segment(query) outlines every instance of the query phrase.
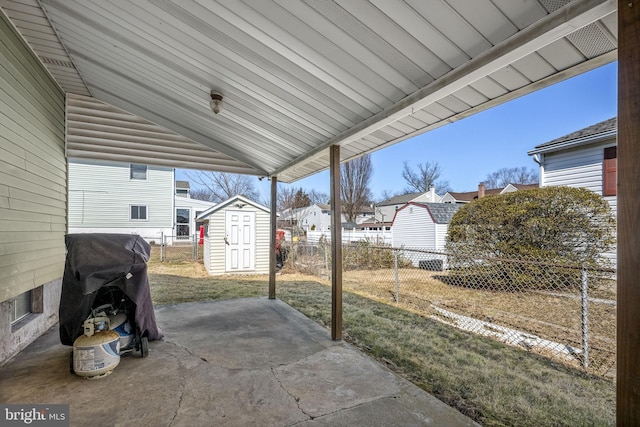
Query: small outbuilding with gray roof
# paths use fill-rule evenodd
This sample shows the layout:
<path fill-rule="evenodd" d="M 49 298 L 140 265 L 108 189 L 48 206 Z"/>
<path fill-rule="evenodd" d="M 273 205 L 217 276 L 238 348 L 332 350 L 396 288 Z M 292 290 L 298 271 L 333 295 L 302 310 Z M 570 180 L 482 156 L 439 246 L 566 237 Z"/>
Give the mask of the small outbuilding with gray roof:
<path fill-rule="evenodd" d="M 444 256 L 431 253 L 444 251 L 448 229 L 448 225 L 455 213 L 462 206 L 458 204 L 428 203 L 418 203 L 412 202 L 405 205 L 396 212 L 392 225 L 393 237 L 392 246 L 396 248 L 415 249 L 426 252 L 422 253 L 414 252 L 410 258 L 415 266 L 433 269 L 441 269 L 444 265 Z"/>

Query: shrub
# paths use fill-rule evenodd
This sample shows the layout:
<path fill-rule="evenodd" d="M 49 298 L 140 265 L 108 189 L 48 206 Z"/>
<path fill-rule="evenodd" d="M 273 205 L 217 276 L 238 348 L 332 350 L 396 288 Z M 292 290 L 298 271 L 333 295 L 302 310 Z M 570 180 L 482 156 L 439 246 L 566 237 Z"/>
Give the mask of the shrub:
<path fill-rule="evenodd" d="M 600 196 L 586 189 L 563 187 L 545 187 L 483 198 L 463 206 L 454 216 L 448 227 L 447 250 L 452 253 L 449 263 L 454 269 L 466 271 L 466 275 L 480 264 L 484 270 L 492 266 L 499 266 L 501 281 L 523 283 L 536 283 L 531 276 L 538 276 L 554 266 L 563 265 L 594 267 L 607 267 L 610 263 L 602 254 L 611 250 L 614 243 L 615 220 L 608 203 Z M 567 282 L 573 282 L 573 274 L 565 274 Z M 529 263 L 516 265 L 512 260 L 523 260 Z"/>

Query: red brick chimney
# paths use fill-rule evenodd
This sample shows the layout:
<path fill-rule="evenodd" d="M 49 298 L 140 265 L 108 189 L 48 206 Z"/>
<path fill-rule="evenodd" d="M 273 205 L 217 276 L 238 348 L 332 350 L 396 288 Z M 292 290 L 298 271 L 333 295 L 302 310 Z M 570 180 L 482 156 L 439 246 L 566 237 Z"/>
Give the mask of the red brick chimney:
<path fill-rule="evenodd" d="M 485 185 L 482 181 L 478 186 L 478 199 L 481 198 L 483 198 L 485 195 Z"/>

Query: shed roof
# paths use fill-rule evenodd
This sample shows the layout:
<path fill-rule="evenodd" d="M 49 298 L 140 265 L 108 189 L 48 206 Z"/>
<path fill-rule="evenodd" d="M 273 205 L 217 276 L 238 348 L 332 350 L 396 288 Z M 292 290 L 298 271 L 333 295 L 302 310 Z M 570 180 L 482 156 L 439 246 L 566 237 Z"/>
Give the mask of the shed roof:
<path fill-rule="evenodd" d="M 65 92 L 76 114 L 89 113 L 84 105 L 99 109 L 94 98 L 173 132 L 162 134 L 166 141 L 160 148 L 146 135 L 138 141 L 124 140 L 115 132 L 105 133 L 119 144 L 100 143 L 100 137 L 86 151 L 86 130 L 100 135 L 103 117 L 90 116 L 90 121 L 71 120 L 70 131 L 79 130 L 67 142 L 67 150 L 93 158 L 129 162 L 138 157 L 148 163 L 173 161 L 186 169 L 239 170 L 249 174 L 277 176 L 280 181 L 291 182 L 329 168 L 328 146 L 340 145 L 341 161 L 350 160 L 616 60 L 617 51 L 617 2 L 608 0 L 453 1 L 274 1 L 175 2 L 151 0 L 141 2 L 66 0 L 0 0 L 0 7 Z M 221 112 L 215 115 L 210 108 L 211 91 L 218 91 L 224 98 Z M 191 153 L 172 157 L 171 152 L 192 150 L 196 143 L 207 156 L 206 162 Z"/>
<path fill-rule="evenodd" d="M 423 203 L 411 202 L 396 211 L 393 222 L 394 222 L 399 212 L 411 206 L 414 206 L 426 209 L 429 213 L 436 224 L 448 224 L 451 220 L 453 216 L 462 206 L 458 204 L 442 203 L 435 203 L 427 202 Z"/>
<path fill-rule="evenodd" d="M 248 205 L 268 213 L 270 209 L 260 204 L 250 200 L 242 196 L 237 195 L 210 208 L 200 214 L 195 220 L 204 220 L 219 211 L 224 209 L 228 207 L 232 207 L 238 209 L 244 209 Z"/>
<path fill-rule="evenodd" d="M 175 181 L 176 188 L 183 189 L 190 189 L 190 182 L 188 181 L 182 181 L 176 180 L 178 181 Z"/>

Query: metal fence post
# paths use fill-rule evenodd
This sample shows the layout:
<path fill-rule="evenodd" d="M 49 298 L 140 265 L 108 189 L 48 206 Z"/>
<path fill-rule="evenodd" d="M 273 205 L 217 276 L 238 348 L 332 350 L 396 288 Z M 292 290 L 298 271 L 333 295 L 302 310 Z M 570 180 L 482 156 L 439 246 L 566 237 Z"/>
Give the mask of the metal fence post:
<path fill-rule="evenodd" d="M 398 252 L 394 250 L 394 260 L 395 280 L 395 302 L 398 303 L 399 301 L 399 285 L 398 264 Z"/>
<path fill-rule="evenodd" d="M 583 366 L 586 371 L 589 366 L 589 356 L 588 333 L 588 278 L 587 269 L 583 267 L 582 270 L 581 303 L 582 307 L 582 342 L 583 362 Z"/>
<path fill-rule="evenodd" d="M 164 259 L 164 255 L 165 239 L 164 232 L 161 232 L 160 252 L 160 261 L 161 263 Z"/>
<path fill-rule="evenodd" d="M 328 247 L 325 245 L 323 245 L 324 247 L 325 269 L 327 278 L 327 280 L 330 280 L 330 275 L 328 257 Z"/>

